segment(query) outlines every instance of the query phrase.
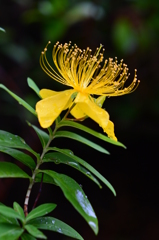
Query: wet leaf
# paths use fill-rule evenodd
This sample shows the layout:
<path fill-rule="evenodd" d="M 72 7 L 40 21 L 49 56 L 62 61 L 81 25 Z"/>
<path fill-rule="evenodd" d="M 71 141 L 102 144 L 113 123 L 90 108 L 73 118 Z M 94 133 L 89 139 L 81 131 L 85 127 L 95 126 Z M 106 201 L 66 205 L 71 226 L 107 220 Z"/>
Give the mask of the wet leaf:
<path fill-rule="evenodd" d="M 64 150 L 66 149 L 60 149 L 55 147 L 52 147 L 48 149 L 51 150 L 56 151 L 62 153 L 67 156 L 68 156 L 74 160 L 79 163 L 91 172 L 97 177 L 112 191 L 115 196 L 116 196 L 116 194 L 115 190 L 109 181 L 105 178 L 94 168 L 88 163 L 82 159 L 78 157 L 71 152 L 70 153 L 67 151 Z"/>
<path fill-rule="evenodd" d="M 25 229 L 32 235 L 35 237 L 42 239 L 47 239 L 47 237 L 40 231 L 35 227 L 33 225 L 27 224 L 29 225 L 25 225 Z"/>
<path fill-rule="evenodd" d="M 43 172 L 51 176 L 63 192 L 65 196 L 71 203 L 74 207 L 82 216 L 87 222 L 94 232 L 96 235 L 98 232 L 98 221 L 93 209 L 87 197 L 82 189 L 77 183 L 76 181 L 69 177 L 63 174 L 59 174 L 53 171 L 49 170 L 42 170 L 39 172 Z"/>
<path fill-rule="evenodd" d="M 43 162 L 54 162 L 56 164 L 61 164 L 59 163 L 65 164 L 76 169 L 88 177 L 97 184 L 100 188 L 102 187 L 98 180 L 86 169 L 83 167 L 76 161 L 71 158 L 70 157 L 58 152 L 52 152 L 54 153 L 49 153 L 45 154 L 44 159 L 43 157 Z M 70 152 L 70 150 L 64 150 L 67 151 L 69 154 Z"/>
<path fill-rule="evenodd" d="M 77 231 L 76 231 L 71 227 L 65 223 L 55 218 L 51 217 L 41 217 L 33 220 L 31 220 L 31 224 L 32 224 L 36 227 L 40 229 L 54 231 L 65 235 L 76 239 L 83 240 L 83 239 Z"/>
<path fill-rule="evenodd" d="M 30 148 L 22 138 L 18 136 L 13 134 L 6 131 L 0 130 L 0 146 L 10 147 L 13 148 L 24 149 L 30 152 L 36 156 L 38 156 L 38 154 Z"/>
<path fill-rule="evenodd" d="M 45 215 L 52 211 L 56 208 L 56 204 L 50 203 L 45 203 L 47 204 L 43 204 L 37 207 L 30 212 L 29 213 L 26 218 L 27 223 L 28 222 L 32 219 Z"/>

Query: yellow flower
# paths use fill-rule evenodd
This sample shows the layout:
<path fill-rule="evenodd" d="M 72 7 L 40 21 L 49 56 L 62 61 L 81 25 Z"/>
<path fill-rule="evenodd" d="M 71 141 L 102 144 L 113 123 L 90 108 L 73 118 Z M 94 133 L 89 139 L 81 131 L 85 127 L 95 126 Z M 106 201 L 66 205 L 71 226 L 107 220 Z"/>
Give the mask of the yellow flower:
<path fill-rule="evenodd" d="M 127 87 L 123 87 L 129 75 L 127 65 L 123 63 L 122 59 L 119 64 L 116 58 L 114 62 L 111 58 L 104 60 L 103 53 L 100 53 L 102 45 L 97 49 L 93 56 L 91 53 L 93 51 L 89 48 L 82 50 L 75 45 L 71 47 L 71 43 L 62 45 L 57 42 L 53 49 L 52 55 L 53 61 L 58 71 L 55 71 L 54 69 L 49 63 L 46 56 L 47 47 L 50 42 L 49 42 L 43 52 L 41 53 L 40 62 L 42 68 L 50 77 L 59 82 L 72 88 L 68 90 L 57 92 L 43 88 L 40 92 L 40 96 L 43 98 L 36 104 L 36 110 L 40 124 L 43 128 L 47 128 L 52 125 L 52 124 L 62 111 L 70 108 L 72 114 L 76 119 L 85 117 L 87 116 L 91 118 L 100 125 L 110 138 L 117 140 L 114 133 L 114 124 L 109 119 L 109 114 L 105 110 L 101 108 L 106 96 L 118 96 L 130 93 L 135 90 L 139 83 L 137 80 L 136 69 L 133 82 Z M 94 99 L 93 95 L 100 97 Z M 103 61 L 105 62 L 100 66 Z"/>

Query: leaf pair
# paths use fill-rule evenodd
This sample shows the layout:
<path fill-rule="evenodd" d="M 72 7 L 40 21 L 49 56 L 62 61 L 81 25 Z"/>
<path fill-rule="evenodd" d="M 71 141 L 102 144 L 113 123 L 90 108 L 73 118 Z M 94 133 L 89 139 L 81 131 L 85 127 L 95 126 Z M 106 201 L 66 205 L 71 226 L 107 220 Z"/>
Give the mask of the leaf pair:
<path fill-rule="evenodd" d="M 44 239 L 48 238 L 38 229 L 41 229 L 53 231 L 61 233 L 67 236 L 81 240 L 83 240 L 83 239 L 76 231 L 66 224 L 55 218 L 51 217 L 42 217 L 45 215 L 49 213 L 55 209 L 56 205 L 51 203 L 43 204 L 39 206 L 30 212 L 26 218 L 25 218 L 23 210 L 19 204 L 15 202 L 14 201 L 13 208 L 7 207 L 2 204 L 0 204 L 0 239 L 3 240 L 17 240 L 20 236 L 22 240 L 34 240 L 37 238 Z M 21 222 L 21 225 L 18 223 Z"/>

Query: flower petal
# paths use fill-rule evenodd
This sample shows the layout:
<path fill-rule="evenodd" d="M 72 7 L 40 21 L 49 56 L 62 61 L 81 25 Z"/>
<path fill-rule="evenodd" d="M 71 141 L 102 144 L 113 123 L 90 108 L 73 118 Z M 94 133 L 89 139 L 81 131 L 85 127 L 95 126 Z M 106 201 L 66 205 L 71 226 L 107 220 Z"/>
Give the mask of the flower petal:
<path fill-rule="evenodd" d="M 49 95 L 49 97 L 43 99 L 36 103 L 36 110 L 41 127 L 46 128 L 47 128 L 52 125 L 52 124 L 54 121 L 60 114 L 63 110 L 67 109 L 71 100 L 71 96 L 74 92 L 74 90 L 65 90 L 67 91 L 62 91 L 52 96 Z M 46 95 L 44 94 L 45 95 L 41 94 L 46 97 Z M 53 90 L 52 92 L 54 92 Z"/>
<path fill-rule="evenodd" d="M 78 105 L 78 102 L 75 107 L 72 109 L 70 113 L 77 119 L 79 118 L 83 118 L 87 116 L 80 108 Z M 97 98 L 98 99 L 93 98 L 96 104 L 100 107 L 102 107 L 103 104 L 106 98 L 106 96 L 101 96 Z"/>
<path fill-rule="evenodd" d="M 78 105 L 78 102 L 71 111 L 70 114 L 71 112 L 71 116 L 72 115 L 77 119 L 83 118 L 86 117 L 86 114 L 82 111 Z"/>
<path fill-rule="evenodd" d="M 98 124 L 104 128 L 106 128 L 107 125 L 109 120 L 109 114 L 104 110 L 98 106 L 97 105 L 94 101 L 93 98 L 89 98 L 91 97 L 85 94 L 79 93 L 78 94 L 75 100 L 75 103 L 78 103 L 78 107 L 88 116 L 98 123 Z"/>
<path fill-rule="evenodd" d="M 42 91 L 41 89 L 39 93 L 40 95 L 43 99 L 46 98 L 53 96 L 57 94 L 59 94 L 59 92 L 54 91 L 47 89 L 42 89 Z"/>
<path fill-rule="evenodd" d="M 108 123 L 107 127 L 103 129 L 105 133 L 106 132 L 108 136 L 109 137 L 114 140 L 117 141 L 117 139 L 114 133 L 114 126 L 113 122 L 109 120 Z"/>
<path fill-rule="evenodd" d="M 114 133 L 114 125 L 109 119 L 109 114 L 103 109 L 98 106 L 96 102 L 94 102 L 93 98 L 89 98 L 91 97 L 85 94 L 79 93 L 78 94 L 75 100 L 75 101 L 77 104 L 78 108 L 88 116 L 91 118 L 100 125 L 103 129 L 108 135 L 108 137 L 113 138 L 111 139 L 117 140 Z M 99 99 L 102 100 L 103 102 L 103 99 Z"/>

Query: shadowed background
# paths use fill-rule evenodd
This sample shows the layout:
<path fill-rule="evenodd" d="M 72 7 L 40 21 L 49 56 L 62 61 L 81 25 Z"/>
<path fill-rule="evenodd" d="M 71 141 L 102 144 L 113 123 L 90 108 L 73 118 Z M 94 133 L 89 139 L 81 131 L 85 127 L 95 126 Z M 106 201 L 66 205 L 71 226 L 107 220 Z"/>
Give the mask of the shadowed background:
<path fill-rule="evenodd" d="M 141 82 L 137 90 L 132 94 L 119 97 L 110 98 L 106 100 L 104 106 L 110 115 L 110 119 L 114 122 L 116 135 L 119 140 L 127 146 L 126 150 L 92 138 L 112 153 L 110 156 L 99 153 L 81 144 L 65 139 L 56 140 L 55 145 L 64 148 L 70 148 L 75 154 L 88 161 L 112 183 L 117 192 L 117 197 L 113 196 L 106 186 L 101 190 L 92 182 L 77 171 L 61 165 L 50 166 L 58 172 L 68 174 L 80 184 L 91 202 L 99 221 L 99 233 L 96 237 L 80 215 L 76 212 L 57 187 L 43 185 L 43 191 L 39 203 L 52 202 L 59 204 L 52 215 L 73 226 L 86 240 L 157 240 L 159 235 L 158 176 L 158 140 L 159 130 L 158 126 L 159 114 L 159 93 L 158 62 L 159 50 L 158 46 L 159 38 L 159 1 L 141 0 L 135 1 L 100 0 L 96 1 L 58 0 L 39 1 L 27 0 L 7 0 L 0 3 L 0 26 L 5 29 L 6 33 L 0 32 L 0 82 L 28 102 L 34 107 L 38 99 L 33 92 L 27 85 L 27 77 L 32 78 L 40 88 L 48 88 L 59 91 L 66 88 L 45 75 L 40 67 L 39 62 L 40 53 L 50 39 L 52 43 L 48 50 L 51 56 L 52 47 L 58 41 L 64 43 L 70 41 L 77 44 L 82 49 L 88 46 L 94 51 L 102 43 L 105 49 L 104 58 L 117 56 L 119 61 L 123 58 L 130 71 L 129 84 L 133 79 L 135 69 L 137 69 L 138 78 Z M 36 119 L 5 92 L 0 89 L 0 129 L 19 135 L 25 139 L 28 144 L 37 151 L 40 151 L 40 144 L 34 132 L 28 126 L 25 119 L 39 126 Z M 27 180 L 0 179 L 0 201 L 11 206 L 14 200 L 23 205 L 28 184 Z M 48 232 L 48 239 L 67 240 L 71 238 L 58 234 L 52 235 Z M 98 131 L 102 132 L 98 125 L 88 118 L 84 123 Z M 33 202 L 38 192 L 38 186 L 36 186 L 30 200 L 30 206 Z M 14 161 L 6 155 L 0 154 L 0 161 Z"/>

